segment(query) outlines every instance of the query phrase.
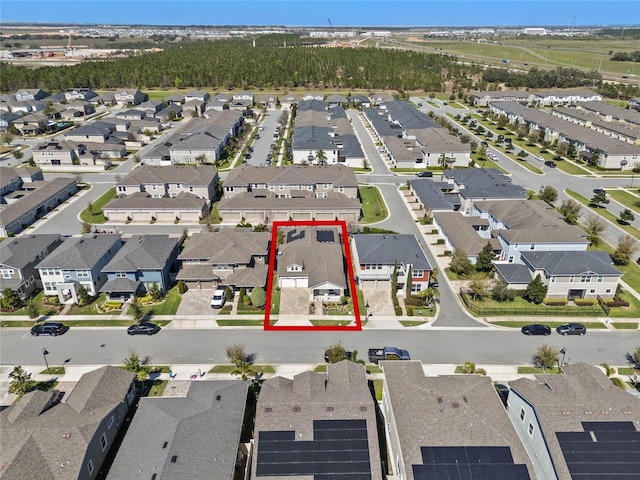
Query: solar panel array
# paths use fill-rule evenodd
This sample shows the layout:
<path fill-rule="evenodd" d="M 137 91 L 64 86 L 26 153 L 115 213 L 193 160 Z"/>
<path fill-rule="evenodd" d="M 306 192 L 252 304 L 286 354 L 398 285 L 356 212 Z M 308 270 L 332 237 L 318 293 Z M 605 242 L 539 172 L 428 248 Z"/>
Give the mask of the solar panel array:
<path fill-rule="evenodd" d="M 574 480 L 640 480 L 640 432 L 636 431 L 633 422 L 582 422 L 584 432 L 555 432 L 570 473 Z"/>
<path fill-rule="evenodd" d="M 520 480 L 531 480 L 525 464 L 514 464 L 510 448 L 506 446 L 443 446 L 441 447 L 421 447 L 421 451 L 423 463 L 419 465 L 413 465 L 414 480 L 495 480 L 499 479 Z"/>
<path fill-rule="evenodd" d="M 260 431 L 258 437 L 258 448 L 256 472 L 257 476 L 291 476 L 314 475 L 315 480 L 371 480 L 371 471 L 366 420 L 313 420 L 313 441 L 295 441 L 295 431 Z"/>

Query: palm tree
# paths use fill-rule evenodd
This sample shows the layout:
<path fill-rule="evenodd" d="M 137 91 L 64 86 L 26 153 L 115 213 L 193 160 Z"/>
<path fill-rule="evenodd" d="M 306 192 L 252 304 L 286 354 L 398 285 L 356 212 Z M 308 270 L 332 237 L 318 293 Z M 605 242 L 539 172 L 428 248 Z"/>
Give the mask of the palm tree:
<path fill-rule="evenodd" d="M 483 369 L 476 368 L 476 364 L 473 362 L 467 361 L 462 369 L 464 374 L 471 374 L 486 375 L 486 371 Z"/>
<path fill-rule="evenodd" d="M 315 156 L 318 165 L 325 166 L 327 165 L 327 157 L 323 149 L 319 149 L 316 153 Z"/>
<path fill-rule="evenodd" d="M 244 381 L 251 377 L 257 378 L 256 376 L 256 372 L 253 368 L 252 363 L 246 361 L 238 360 L 235 362 L 236 368 L 231 371 L 231 375 L 241 376 L 242 380 Z"/>

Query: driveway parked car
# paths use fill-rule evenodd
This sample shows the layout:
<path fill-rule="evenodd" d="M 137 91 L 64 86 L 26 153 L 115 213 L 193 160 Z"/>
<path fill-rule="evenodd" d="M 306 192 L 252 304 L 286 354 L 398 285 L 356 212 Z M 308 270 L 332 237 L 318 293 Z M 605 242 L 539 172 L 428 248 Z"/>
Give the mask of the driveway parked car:
<path fill-rule="evenodd" d="M 540 324 L 530 324 L 522 327 L 521 332 L 526 335 L 544 335 L 546 336 L 551 334 L 551 330 L 548 326 Z"/>
<path fill-rule="evenodd" d="M 153 323 L 149 322 L 138 323 L 140 324 L 131 325 L 127 330 L 128 335 L 151 335 L 155 334 L 161 330 L 161 327 Z"/>
<path fill-rule="evenodd" d="M 221 289 L 216 289 L 211 299 L 210 303 L 212 308 L 222 308 L 224 305 L 226 301 L 225 292 L 225 290 Z"/>
<path fill-rule="evenodd" d="M 569 323 L 558 326 L 555 331 L 561 335 L 582 335 L 586 334 L 586 328 L 583 324 L 577 323 Z"/>
<path fill-rule="evenodd" d="M 48 322 L 41 325 L 37 325 L 31 328 L 31 335 L 36 336 L 56 336 L 64 334 L 65 332 L 69 330 L 69 327 L 57 322 Z"/>

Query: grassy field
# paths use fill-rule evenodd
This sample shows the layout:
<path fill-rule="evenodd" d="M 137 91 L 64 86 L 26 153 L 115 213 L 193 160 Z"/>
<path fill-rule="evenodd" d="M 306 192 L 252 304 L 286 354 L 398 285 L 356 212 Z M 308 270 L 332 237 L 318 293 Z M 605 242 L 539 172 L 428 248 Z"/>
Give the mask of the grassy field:
<path fill-rule="evenodd" d="M 88 205 L 80 214 L 81 221 L 95 224 L 102 224 L 106 222 L 102 209 L 108 202 L 116 197 L 116 193 L 115 188 L 111 188 L 99 198 L 93 202 L 91 210 L 89 210 Z"/>
<path fill-rule="evenodd" d="M 612 190 L 607 190 L 607 194 L 614 200 L 622 204 L 637 214 L 640 214 L 640 196 L 633 194 L 626 190 Z"/>
<path fill-rule="evenodd" d="M 377 187 L 369 186 L 360 186 L 358 188 L 361 201 L 361 205 L 363 216 L 360 222 L 362 224 L 375 223 L 383 220 L 389 215 L 381 195 Z"/>
<path fill-rule="evenodd" d="M 640 240 L 640 231 L 632 225 L 622 225 L 617 222 L 617 217 L 606 209 L 604 208 L 595 208 L 590 205 L 590 200 L 583 196 L 578 193 L 571 190 L 566 190 L 567 194 L 589 209 L 605 218 L 611 222 L 618 225 L 622 229 L 627 233 L 635 238 Z"/>
<path fill-rule="evenodd" d="M 616 322 L 612 323 L 612 325 L 615 329 L 636 330 L 638 327 L 638 323 L 636 322 Z"/>

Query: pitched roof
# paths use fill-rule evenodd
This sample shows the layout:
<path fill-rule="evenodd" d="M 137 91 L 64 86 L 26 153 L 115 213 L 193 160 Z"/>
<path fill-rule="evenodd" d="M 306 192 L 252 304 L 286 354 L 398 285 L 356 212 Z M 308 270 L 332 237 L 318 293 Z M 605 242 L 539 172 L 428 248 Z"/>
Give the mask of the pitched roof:
<path fill-rule="evenodd" d="M 38 264 L 38 268 L 50 268 L 74 270 L 79 269 L 90 269 L 113 248 L 114 252 L 120 247 L 121 242 L 119 234 L 90 234 L 80 237 L 66 238 L 58 248 Z"/>
<path fill-rule="evenodd" d="M 511 178 L 505 175 L 496 169 L 476 168 L 446 170 L 443 174 L 444 178 L 455 180 L 455 183 L 465 187 L 458 190 L 461 197 L 468 199 L 523 199 L 527 197 L 527 193 L 525 189 L 519 185 L 513 184 Z"/>
<path fill-rule="evenodd" d="M 382 234 L 359 234 L 353 236 L 354 245 L 358 255 L 359 262 L 362 264 L 378 264 L 393 265 L 396 261 L 406 265 L 411 264 L 414 270 L 418 269 L 423 270 L 431 270 L 431 266 L 416 238 L 413 234 L 396 234 L 392 235 Z"/>
<path fill-rule="evenodd" d="M 447 210 L 452 211 L 461 204 L 457 194 L 446 193 L 442 190 L 447 190 L 451 189 L 451 184 L 444 182 L 437 182 L 424 177 L 410 180 L 411 187 L 421 202 L 427 210 Z"/>
<path fill-rule="evenodd" d="M 225 180 L 225 186 L 245 186 L 256 183 L 260 184 L 287 185 L 293 181 L 311 185 L 326 183 L 331 183 L 335 186 L 356 187 L 358 183 L 354 172 L 347 167 L 342 165 L 320 166 L 311 166 L 295 165 L 266 167 L 262 166 L 243 165 L 242 167 L 236 168 L 229 172 Z"/>
<path fill-rule="evenodd" d="M 166 267 L 172 253 L 176 248 L 178 242 L 178 238 L 172 238 L 167 235 L 135 235 L 125 241 L 124 245 L 119 250 L 102 270 L 104 272 L 131 272 L 139 270 L 161 270 Z"/>
<path fill-rule="evenodd" d="M 112 199 L 105 205 L 104 210 L 135 208 L 150 210 L 177 210 L 184 211 L 188 209 L 193 210 L 202 210 L 207 204 L 206 200 L 188 192 L 182 191 L 175 197 L 170 197 L 154 198 L 150 196 L 145 192 L 136 192 L 125 197 Z"/>
<path fill-rule="evenodd" d="M 489 221 L 477 216 L 465 216 L 458 212 L 434 212 L 434 220 L 444 232 L 449 242 L 454 249 L 464 250 L 469 256 L 475 256 L 480 253 L 485 245 L 489 242 L 495 251 L 501 251 L 501 246 L 497 238 L 484 239 L 480 236 L 474 226 L 489 226 Z"/>
<path fill-rule="evenodd" d="M 170 184 L 181 183 L 187 186 L 199 186 L 211 184 L 217 175 L 217 170 L 209 166 L 190 166 L 186 165 L 182 166 L 156 166 L 145 165 L 135 168 L 117 184 L 128 186 L 132 185 L 157 184 Z"/>
<path fill-rule="evenodd" d="M 528 284 L 532 279 L 531 272 L 525 265 L 517 263 L 494 263 L 495 267 L 498 274 L 509 284 Z"/>
<path fill-rule="evenodd" d="M 84 461 L 89 443 L 96 434 L 101 423 L 126 397 L 135 375 L 120 368 L 109 366 L 104 366 L 82 376 L 64 402 L 54 404 L 50 407 L 51 392 L 47 393 L 36 390 L 25 395 L 21 400 L 0 413 L 0 428 L 3 442 L 0 451 L 0 463 L 3 467 L 2 480 L 75 480 L 81 477 L 81 470 L 86 468 Z"/>
<path fill-rule="evenodd" d="M 253 256 L 262 256 L 268 254 L 268 247 L 271 235 L 269 232 L 253 232 L 245 228 L 226 228 L 216 232 L 199 232 L 192 235 L 186 242 L 183 250 L 179 255 L 178 259 L 204 259 L 213 264 L 248 264 Z"/>
<path fill-rule="evenodd" d="M 0 250 L 0 264 L 7 265 L 16 268 L 21 269 L 34 259 L 38 254 L 44 250 L 49 249 L 60 240 L 60 234 L 31 234 L 3 241 Z"/>
<path fill-rule="evenodd" d="M 426 377 L 420 361 L 380 361 L 385 377 L 385 394 L 389 394 L 388 400 L 393 417 L 408 480 L 414 480 L 412 465 L 422 464 L 421 447 L 436 446 L 505 446 L 510 448 L 514 461 L 519 464 L 526 464 L 532 478 L 534 478 L 531 462 L 513 427 L 489 377 L 477 375 L 469 375 Z"/>
<path fill-rule="evenodd" d="M 597 251 L 527 251 L 521 253 L 521 257 L 525 264 L 529 264 L 533 269 L 543 269 L 550 275 L 564 276 L 569 275 L 596 274 L 598 275 L 617 276 L 621 276 L 623 273 L 614 266 L 610 256 L 607 252 Z"/>
<path fill-rule="evenodd" d="M 219 480 L 233 480 L 249 382 L 230 380 L 190 382 L 186 396 L 176 397 L 141 398 L 137 411 L 107 476 L 109 480 L 149 479 L 155 474 L 159 479 L 168 480 L 196 479 L 209 478 Z"/>

